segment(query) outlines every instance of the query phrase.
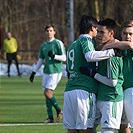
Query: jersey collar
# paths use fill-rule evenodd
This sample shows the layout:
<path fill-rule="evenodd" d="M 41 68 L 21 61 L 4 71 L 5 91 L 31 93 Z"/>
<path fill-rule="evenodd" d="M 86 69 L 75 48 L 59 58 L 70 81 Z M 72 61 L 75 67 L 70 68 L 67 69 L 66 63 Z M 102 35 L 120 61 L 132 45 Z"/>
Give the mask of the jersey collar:
<path fill-rule="evenodd" d="M 92 38 L 90 35 L 86 34 L 81 34 L 80 37 L 87 37 Z"/>
<path fill-rule="evenodd" d="M 47 40 L 48 42 L 52 42 L 55 38 L 50 39 L 52 40 Z"/>

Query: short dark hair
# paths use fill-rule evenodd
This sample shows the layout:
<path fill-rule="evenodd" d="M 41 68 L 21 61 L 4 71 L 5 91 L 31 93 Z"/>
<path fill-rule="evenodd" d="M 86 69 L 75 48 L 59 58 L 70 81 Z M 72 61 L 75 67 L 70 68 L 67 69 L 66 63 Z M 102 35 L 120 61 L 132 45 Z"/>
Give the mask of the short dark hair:
<path fill-rule="evenodd" d="M 117 25 L 116 24 L 115 20 L 108 18 L 101 20 L 98 22 L 98 25 L 106 26 L 106 27 L 109 31 L 114 30 L 115 31 Z"/>
<path fill-rule="evenodd" d="M 95 18 L 91 16 L 83 15 L 81 19 L 79 24 L 80 34 L 86 34 L 90 31 L 92 26 L 97 27 L 98 20 L 97 22 L 96 18 Z"/>
<path fill-rule="evenodd" d="M 124 22 L 123 22 L 121 26 L 121 29 L 129 27 L 133 27 L 133 20 L 128 20 Z"/>

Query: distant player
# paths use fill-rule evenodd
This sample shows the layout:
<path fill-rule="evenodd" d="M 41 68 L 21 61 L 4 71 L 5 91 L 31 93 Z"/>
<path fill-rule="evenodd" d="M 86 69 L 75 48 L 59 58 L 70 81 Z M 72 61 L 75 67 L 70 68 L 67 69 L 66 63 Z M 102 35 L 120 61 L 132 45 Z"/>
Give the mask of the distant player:
<path fill-rule="evenodd" d="M 7 70 L 8 74 L 8 77 L 10 77 L 10 67 L 12 63 L 12 59 L 13 60 L 15 61 L 18 74 L 19 77 L 21 77 L 20 70 L 19 69 L 19 65 L 17 57 L 17 53 L 18 47 L 17 41 L 13 36 L 12 38 L 12 33 L 10 32 L 7 33 L 7 37 L 8 38 L 4 39 L 4 51 L 6 52 L 6 56 L 8 64 L 8 72 Z"/>
<path fill-rule="evenodd" d="M 57 113 L 56 123 L 57 122 L 59 122 L 62 118 L 62 111 L 57 102 L 55 96 L 54 98 L 53 92 L 57 86 L 60 80 L 61 80 L 62 74 L 62 62 L 65 61 L 66 61 L 66 53 L 64 45 L 62 42 L 54 37 L 56 33 L 56 29 L 55 29 L 54 25 L 47 25 L 45 28 L 45 32 L 47 37 L 47 41 L 44 42 L 40 47 L 39 58 L 34 70 L 33 71 L 30 77 L 30 81 L 33 82 L 34 78 L 34 77 L 36 73 L 43 63 L 44 63 L 44 67 L 42 79 L 42 88 L 44 91 L 44 95 L 46 98 L 46 105 L 48 117 L 44 122 L 47 123 L 53 123 L 54 121 L 53 113 L 52 108 L 53 107 L 54 107 Z"/>

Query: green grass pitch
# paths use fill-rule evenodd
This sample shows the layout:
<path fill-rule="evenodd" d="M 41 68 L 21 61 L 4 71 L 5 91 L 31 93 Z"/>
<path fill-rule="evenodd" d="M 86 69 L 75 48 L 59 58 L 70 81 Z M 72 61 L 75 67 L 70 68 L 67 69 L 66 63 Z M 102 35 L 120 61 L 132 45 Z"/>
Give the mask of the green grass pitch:
<path fill-rule="evenodd" d="M 41 84 L 41 77 L 35 77 L 34 82 L 35 83 L 30 83 L 29 78 L 28 76 L 22 76 L 22 78 L 20 78 L 16 76 L 11 76 L 11 79 L 6 76 L 1 76 L 0 79 L 0 133 L 67 133 L 67 130 L 63 129 L 62 124 L 62 120 L 60 123 L 48 124 L 44 124 L 43 122 L 47 117 L 46 109 L 45 104 L 45 98 L 44 98 L 42 89 Z M 61 108 L 63 108 L 63 95 L 67 79 L 63 76 L 58 86 L 54 92 L 54 94 Z M 54 117 L 56 117 L 56 113 L 53 107 L 54 115 Z M 99 126 L 98 131 L 101 130 Z"/>
<path fill-rule="evenodd" d="M 58 124 L 43 124 L 43 122 L 47 117 L 45 103 L 45 98 L 44 98 L 42 89 L 41 84 L 41 77 L 35 77 L 34 82 L 35 83 L 30 83 L 29 78 L 28 76 L 24 76 L 20 78 L 16 76 L 11 76 L 11 78 L 9 78 L 5 76 L 1 76 L 0 79 L 0 133 L 60 133 L 64 133 L 68 132 L 66 130 L 62 128 L 62 121 Z M 63 77 L 57 88 L 54 92 L 54 94 L 61 108 L 63 107 L 63 93 L 65 88 L 65 84 L 67 80 L 67 79 Z M 54 115 L 56 118 L 56 113 L 54 109 L 53 107 Z"/>

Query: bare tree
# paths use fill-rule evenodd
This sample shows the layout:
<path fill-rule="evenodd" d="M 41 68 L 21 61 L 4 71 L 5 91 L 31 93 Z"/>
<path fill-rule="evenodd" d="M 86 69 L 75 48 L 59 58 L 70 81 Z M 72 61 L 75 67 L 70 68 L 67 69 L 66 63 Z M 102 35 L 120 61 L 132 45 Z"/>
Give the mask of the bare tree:
<path fill-rule="evenodd" d="M 36 52 L 39 48 L 41 44 L 46 39 L 44 35 L 44 29 L 47 24 L 51 23 L 55 24 L 58 30 L 57 38 L 61 39 L 65 44 L 67 48 L 68 46 L 68 27 L 67 29 L 65 18 L 67 19 L 66 14 L 66 0 L 22 0 L 24 1 L 16 0 L 0 0 L 1 25 L 2 40 L 3 40 L 5 36 L 5 32 L 9 31 L 10 30 L 17 39 L 18 41 L 20 53 L 22 57 L 23 60 L 27 60 L 36 59 L 37 57 L 37 52 Z M 116 21 L 119 25 L 124 21 L 128 19 L 133 19 L 132 13 L 133 11 L 133 1 L 131 0 L 126 0 L 128 1 L 122 0 L 79 0 L 75 0 L 74 3 L 74 39 L 76 39 L 79 35 L 79 30 L 78 26 L 79 22 L 80 19 L 83 14 L 95 16 L 98 20 L 105 18 L 112 18 L 116 20 Z M 29 55 L 29 50 L 31 51 Z"/>

